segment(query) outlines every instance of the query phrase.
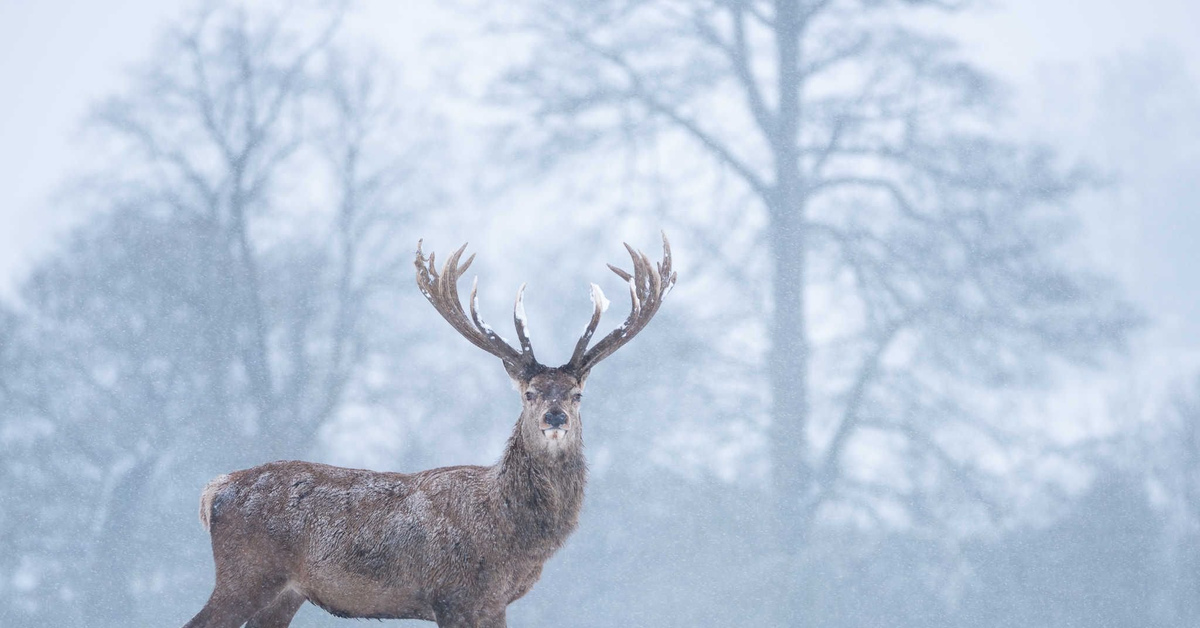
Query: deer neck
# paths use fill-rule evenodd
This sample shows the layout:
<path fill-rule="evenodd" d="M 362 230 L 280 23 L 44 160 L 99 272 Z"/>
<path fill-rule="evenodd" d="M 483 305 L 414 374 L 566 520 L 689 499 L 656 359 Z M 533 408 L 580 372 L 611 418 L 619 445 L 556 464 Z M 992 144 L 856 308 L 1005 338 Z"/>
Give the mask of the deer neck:
<path fill-rule="evenodd" d="M 587 470 L 581 443 L 557 450 L 549 450 L 532 439 L 541 437 L 541 433 L 531 434 L 522 430 L 523 421 L 519 421 L 507 444 L 503 458 L 497 466 L 500 493 L 514 525 L 516 543 L 529 550 L 551 552 L 558 549 L 576 527 L 583 499 Z"/>

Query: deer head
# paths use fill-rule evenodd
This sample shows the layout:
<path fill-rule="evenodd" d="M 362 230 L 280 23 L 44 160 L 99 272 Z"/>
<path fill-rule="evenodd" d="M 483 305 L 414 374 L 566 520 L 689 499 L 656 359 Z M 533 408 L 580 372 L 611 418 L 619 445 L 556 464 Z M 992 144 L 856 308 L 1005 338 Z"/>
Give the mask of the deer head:
<path fill-rule="evenodd" d="M 621 325 L 589 347 L 601 318 L 609 303 L 599 286 L 591 283 L 592 316 L 569 361 L 561 366 L 549 367 L 537 361 L 530 341 L 523 299 L 525 283 L 518 289 L 514 307 L 514 322 L 520 350 L 512 346 L 478 315 L 478 277 L 473 281 L 469 303 L 470 317 L 463 309 L 457 289 L 458 280 L 474 261 L 474 254 L 460 264 L 465 244 L 452 254 L 438 272 L 433 252 L 426 258 L 419 240 L 415 264 L 418 287 L 428 300 L 450 325 L 474 345 L 499 358 L 522 396 L 523 409 L 520 430 L 527 439 L 538 440 L 547 448 L 554 449 L 579 443 L 579 408 L 586 379 L 595 365 L 628 342 L 648 324 L 675 283 L 669 240 L 663 233 L 663 259 L 655 265 L 645 254 L 625 244 L 632 260 L 633 272 L 628 272 L 610 264 L 609 268 L 628 284 L 632 310 Z"/>

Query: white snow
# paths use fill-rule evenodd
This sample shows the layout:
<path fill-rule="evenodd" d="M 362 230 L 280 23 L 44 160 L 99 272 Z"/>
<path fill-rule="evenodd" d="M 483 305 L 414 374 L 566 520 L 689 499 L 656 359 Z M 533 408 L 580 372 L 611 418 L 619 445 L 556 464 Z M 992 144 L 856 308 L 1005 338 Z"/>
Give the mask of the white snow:
<path fill-rule="evenodd" d="M 591 283 L 591 299 L 594 306 L 599 305 L 601 313 L 606 312 L 610 305 L 610 301 L 607 299 L 602 290 L 596 283 Z"/>
<path fill-rule="evenodd" d="M 529 331 L 529 327 L 523 302 L 523 294 L 527 285 L 523 283 L 519 288 L 515 306 L 515 316 L 527 339 L 531 339 L 531 335 Z"/>
<path fill-rule="evenodd" d="M 493 335 L 506 343 L 508 342 L 506 338 L 496 333 L 492 327 L 478 315 L 479 307 L 477 292 L 478 276 L 473 279 L 471 300 L 472 302 L 472 310 L 478 318 L 481 326 L 486 334 Z M 520 300 L 520 296 L 518 296 L 518 301 Z"/>

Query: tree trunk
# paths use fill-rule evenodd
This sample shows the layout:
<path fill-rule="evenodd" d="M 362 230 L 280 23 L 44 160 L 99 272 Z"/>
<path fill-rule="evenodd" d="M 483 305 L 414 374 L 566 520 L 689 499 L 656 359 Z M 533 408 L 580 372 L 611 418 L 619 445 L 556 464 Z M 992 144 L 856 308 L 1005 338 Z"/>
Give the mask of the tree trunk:
<path fill-rule="evenodd" d="M 802 625 L 808 605 L 804 565 L 812 516 L 808 508 L 812 474 L 807 445 L 809 348 L 805 307 L 806 257 L 807 250 L 803 192 L 797 145 L 799 135 L 801 78 L 799 68 L 802 19 L 795 1 L 777 1 L 775 31 L 778 74 L 778 109 L 774 128 L 769 130 L 775 168 L 775 185 L 768 203 L 774 305 L 770 328 L 771 351 L 769 364 L 772 407 L 770 440 L 778 551 L 780 596 L 779 625 Z"/>
<path fill-rule="evenodd" d="M 811 514 L 806 506 L 812 473 L 807 454 L 808 382 L 809 347 L 807 342 L 804 293 L 805 271 L 805 242 L 798 211 L 793 211 L 773 223 L 770 241 L 774 273 L 773 279 L 774 309 L 771 322 L 770 389 L 772 400 L 770 438 L 773 486 L 777 524 L 782 593 L 780 612 L 781 623 L 795 625 L 805 606 L 801 576 Z"/>

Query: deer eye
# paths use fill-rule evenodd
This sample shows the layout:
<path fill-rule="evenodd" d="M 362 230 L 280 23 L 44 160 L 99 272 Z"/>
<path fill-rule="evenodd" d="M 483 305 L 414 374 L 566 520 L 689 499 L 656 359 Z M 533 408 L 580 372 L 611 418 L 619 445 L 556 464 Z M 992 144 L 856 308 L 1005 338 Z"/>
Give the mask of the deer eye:
<path fill-rule="evenodd" d="M 524 395 L 525 399 L 529 401 L 533 401 L 535 397 L 534 393 L 530 391 L 527 391 Z"/>
<path fill-rule="evenodd" d="M 577 403 L 581 401 L 582 399 L 582 394 L 580 393 L 575 393 L 572 397 L 573 401 Z"/>

